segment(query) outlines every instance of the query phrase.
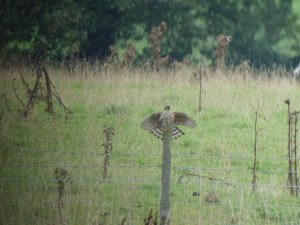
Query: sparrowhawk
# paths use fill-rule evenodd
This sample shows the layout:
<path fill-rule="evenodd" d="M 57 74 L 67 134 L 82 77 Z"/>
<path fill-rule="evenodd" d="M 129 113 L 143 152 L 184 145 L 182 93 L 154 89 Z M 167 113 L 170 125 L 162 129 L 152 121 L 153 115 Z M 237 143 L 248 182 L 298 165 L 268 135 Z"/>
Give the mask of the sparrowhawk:
<path fill-rule="evenodd" d="M 144 120 L 141 127 L 151 132 L 155 136 L 160 139 L 162 139 L 164 131 L 165 132 L 170 132 L 172 135 L 172 139 L 176 139 L 181 136 L 185 133 L 176 126 L 179 125 L 183 125 L 192 128 L 197 126 L 196 122 L 190 117 L 184 113 L 180 112 L 173 112 L 170 110 L 170 106 L 166 106 L 164 111 L 162 112 L 155 113 L 150 116 Z"/>

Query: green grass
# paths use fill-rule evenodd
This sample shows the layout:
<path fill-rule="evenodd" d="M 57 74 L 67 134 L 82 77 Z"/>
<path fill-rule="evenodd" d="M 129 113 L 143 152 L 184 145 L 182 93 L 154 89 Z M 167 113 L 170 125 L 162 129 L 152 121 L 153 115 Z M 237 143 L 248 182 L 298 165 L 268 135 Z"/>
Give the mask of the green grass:
<path fill-rule="evenodd" d="M 252 74 L 240 74 L 235 71 L 230 71 L 226 74 L 215 74 L 212 70 L 203 82 L 203 112 L 197 113 L 199 92 L 197 83 L 189 82 L 193 72 L 186 68 L 180 71 L 161 71 L 157 73 L 144 69 L 135 70 L 112 68 L 105 69 L 99 65 L 98 71 L 93 71 L 88 66 L 71 74 L 63 69 L 50 68 L 49 73 L 64 102 L 73 112 L 67 122 L 57 102 L 55 102 L 55 109 L 58 113 L 55 120 L 44 111 L 46 105 L 40 102 L 34 109 L 30 117 L 26 119 L 20 117 L 21 106 L 15 98 L 10 82 L 15 77 L 19 93 L 25 101 L 26 97 L 16 71 L 3 69 L 1 73 L 0 91 L 8 96 L 11 112 L 8 112 L 2 99 L 0 103 L 1 128 L 0 151 L 0 224 L 60 224 L 59 215 L 56 202 L 58 194 L 54 171 L 57 167 L 66 169 L 72 177 L 72 183 L 67 183 L 65 187 L 63 219 L 66 224 L 120 224 L 123 217 L 127 218 L 125 224 L 142 224 L 151 209 L 159 212 L 162 143 L 149 133 L 141 129 L 141 121 L 152 113 L 162 110 L 165 105 L 170 105 L 176 111 L 186 112 L 198 122 L 197 129 L 181 128 L 187 134 L 172 143 L 172 188 L 171 192 L 172 224 L 299 224 L 299 199 L 289 196 L 289 191 L 281 186 L 286 185 L 287 173 L 286 147 L 287 133 L 287 107 L 283 100 L 290 97 L 293 111 L 300 108 L 300 91 L 298 83 L 286 78 L 280 78 L 275 70 L 270 79 L 262 70 L 258 79 Z M 254 135 L 254 119 L 258 100 L 260 104 L 258 156 L 258 185 L 258 189 L 254 194 L 251 188 Z M 102 180 L 102 172 L 104 135 L 102 131 L 105 125 L 115 128 L 108 180 Z M 219 182 L 193 176 L 183 177 L 181 184 L 176 183 L 183 173 L 191 173 L 215 178 L 234 184 L 237 188 Z M 207 204 L 204 197 L 210 192 L 215 192 L 220 200 L 220 204 Z M 26 78 L 32 86 L 34 78 L 28 70 Z M 201 192 L 199 197 L 191 196 L 194 191 Z"/>

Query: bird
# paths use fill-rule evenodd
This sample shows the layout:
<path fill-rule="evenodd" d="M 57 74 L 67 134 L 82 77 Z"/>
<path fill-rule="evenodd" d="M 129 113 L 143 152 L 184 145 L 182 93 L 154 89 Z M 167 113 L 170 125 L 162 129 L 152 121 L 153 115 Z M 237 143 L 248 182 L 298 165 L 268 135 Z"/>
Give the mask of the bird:
<path fill-rule="evenodd" d="M 163 139 L 163 133 L 167 132 L 172 134 L 172 139 L 176 139 L 180 137 L 185 134 L 185 133 L 176 126 L 180 125 L 183 125 L 188 127 L 193 128 L 197 126 L 196 122 L 189 116 L 187 114 L 180 112 L 172 112 L 169 105 L 165 107 L 163 112 L 161 112 L 155 113 L 145 119 L 142 123 L 142 128 L 149 131 L 156 137 L 159 139 Z"/>

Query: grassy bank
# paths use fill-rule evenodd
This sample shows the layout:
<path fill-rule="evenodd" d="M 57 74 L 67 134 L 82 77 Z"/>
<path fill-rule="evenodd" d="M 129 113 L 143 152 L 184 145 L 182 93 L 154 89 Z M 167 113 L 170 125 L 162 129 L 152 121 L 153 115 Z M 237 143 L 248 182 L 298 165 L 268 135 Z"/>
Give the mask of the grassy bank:
<path fill-rule="evenodd" d="M 62 99 L 72 112 L 66 121 L 57 101 L 53 100 L 58 114 L 55 119 L 45 111 L 46 104 L 42 102 L 36 106 L 29 117 L 25 119 L 20 116 L 22 106 L 15 96 L 12 86 L 12 79 L 16 78 L 15 84 L 21 98 L 26 103 L 26 95 L 17 69 L 2 69 L 0 87 L 1 93 L 6 93 L 10 113 L 3 98 L 0 104 L 1 125 L 0 174 L 0 224 L 121 224 L 122 219 L 126 217 L 125 224 L 143 224 L 143 219 L 147 217 L 150 209 L 159 212 L 162 143 L 149 133 L 141 129 L 140 125 L 143 119 L 155 112 L 161 111 L 165 105 L 170 105 L 176 111 L 186 112 L 197 121 L 198 127 L 194 129 L 182 128 L 186 135 L 172 143 L 172 189 L 171 194 L 172 224 L 299 224 L 299 199 L 290 196 L 289 191 L 285 186 L 287 179 L 287 106 L 283 101 L 290 97 L 292 110 L 300 109 L 299 83 L 283 76 L 279 69 L 272 71 L 240 72 L 233 70 L 218 72 L 209 71 L 203 79 L 202 112 L 197 112 L 198 108 L 199 87 L 197 81 L 191 79 L 192 71 L 187 68 L 176 71 L 166 71 L 154 72 L 148 69 L 106 68 L 101 65 L 77 64 L 72 71 L 63 68 L 48 68 L 48 72 Z M 103 161 L 104 126 L 109 126 L 115 129 L 112 143 L 113 147 L 107 179 L 102 179 Z M 251 181 L 252 177 L 255 110 L 260 102 L 258 124 L 259 130 L 258 153 L 257 192 L 252 192 Z M 65 181 L 62 198 L 64 205 L 59 207 L 57 202 L 59 180 L 55 179 L 55 168 L 64 168 L 71 177 L 71 181 Z M 36 73 L 28 69 L 22 69 L 25 78 L 32 87 Z M 205 197 L 213 191 L 218 198 L 220 203 L 212 204 L 207 202 Z M 187 175 L 177 182 L 184 173 L 199 175 L 203 177 Z M 193 196 L 193 192 L 199 192 L 201 196 Z"/>

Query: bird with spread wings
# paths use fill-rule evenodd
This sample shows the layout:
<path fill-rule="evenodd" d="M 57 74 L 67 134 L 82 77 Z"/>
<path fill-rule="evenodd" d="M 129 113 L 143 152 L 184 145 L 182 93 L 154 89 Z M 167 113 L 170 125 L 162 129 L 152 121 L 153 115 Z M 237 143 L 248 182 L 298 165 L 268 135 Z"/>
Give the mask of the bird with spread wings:
<path fill-rule="evenodd" d="M 196 122 L 189 116 L 184 113 L 180 112 L 173 112 L 170 110 L 170 106 L 166 106 L 164 111 L 162 112 L 155 113 L 150 116 L 143 121 L 142 124 L 142 128 L 143 128 L 151 132 L 155 136 L 160 139 L 162 139 L 163 135 L 164 132 L 168 132 L 172 134 L 172 139 L 176 139 L 181 136 L 185 133 L 176 126 L 181 125 L 183 125 L 188 127 L 193 128 L 197 126 Z"/>

